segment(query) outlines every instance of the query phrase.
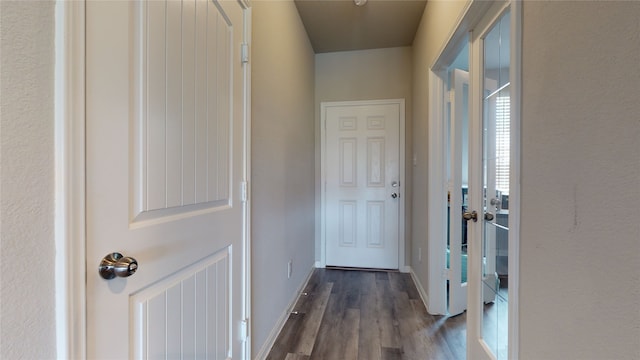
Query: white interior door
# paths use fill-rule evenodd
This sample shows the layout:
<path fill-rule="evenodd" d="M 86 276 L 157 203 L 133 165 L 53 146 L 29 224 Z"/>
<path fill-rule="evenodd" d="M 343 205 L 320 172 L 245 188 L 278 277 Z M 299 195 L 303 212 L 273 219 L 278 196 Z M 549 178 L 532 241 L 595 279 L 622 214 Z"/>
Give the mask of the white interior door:
<path fill-rule="evenodd" d="M 470 211 L 477 212 L 477 222 L 468 222 L 471 231 L 470 244 L 470 271 L 467 333 L 468 359 L 507 359 L 509 355 L 509 311 L 512 307 L 509 301 L 518 278 L 509 276 L 518 258 L 509 256 L 511 244 L 517 243 L 517 232 L 509 231 L 518 215 L 518 208 L 511 208 L 509 198 L 518 199 L 517 174 L 519 139 L 510 130 L 517 125 L 517 118 L 511 110 L 513 67 L 512 16 L 511 4 L 497 3 L 472 34 L 471 44 L 474 61 L 473 67 L 475 88 L 473 92 L 473 133 L 479 134 L 473 138 L 470 185 Z"/>
<path fill-rule="evenodd" d="M 400 125 L 403 103 L 398 102 L 392 103 L 355 102 L 350 104 L 340 103 L 324 103 L 322 114 L 324 126 L 324 177 L 325 184 L 324 223 L 326 254 L 326 265 L 335 266 L 399 269 L 399 212 L 402 193 L 400 178 Z"/>
<path fill-rule="evenodd" d="M 448 311 L 450 315 L 459 315 L 467 309 L 467 260 L 468 256 L 467 247 L 467 224 L 462 215 L 467 209 L 468 203 L 469 149 L 469 72 L 454 68 L 451 72 L 450 111 L 448 127 L 449 131 L 448 202 L 449 220 L 447 253 L 448 265 L 449 298 Z"/>
<path fill-rule="evenodd" d="M 243 103 L 245 67 L 239 58 L 244 35 L 244 10 L 237 1 L 152 1 L 88 1 L 86 5 L 87 233 L 87 354 L 90 359 L 161 358 L 238 359 L 246 357 L 241 328 L 247 299 L 244 295 L 246 250 L 243 230 L 246 205 L 240 191 L 245 180 L 245 109 Z M 98 266 L 104 256 L 118 252 L 125 257 L 105 269 L 124 276 L 106 280 L 98 272 Z"/>

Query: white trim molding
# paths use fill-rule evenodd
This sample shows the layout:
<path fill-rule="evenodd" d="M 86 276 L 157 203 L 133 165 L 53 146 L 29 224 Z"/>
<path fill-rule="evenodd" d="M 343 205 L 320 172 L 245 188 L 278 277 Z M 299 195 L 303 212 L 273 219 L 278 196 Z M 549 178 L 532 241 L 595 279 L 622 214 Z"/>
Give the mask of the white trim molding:
<path fill-rule="evenodd" d="M 85 276 L 86 272 L 85 255 L 85 89 L 85 3 L 81 1 L 56 1 L 55 54 L 56 59 L 55 76 L 55 195 L 56 200 L 55 219 L 56 269 L 56 315 L 57 357 L 61 359 L 77 359 L 86 358 L 86 321 Z"/>

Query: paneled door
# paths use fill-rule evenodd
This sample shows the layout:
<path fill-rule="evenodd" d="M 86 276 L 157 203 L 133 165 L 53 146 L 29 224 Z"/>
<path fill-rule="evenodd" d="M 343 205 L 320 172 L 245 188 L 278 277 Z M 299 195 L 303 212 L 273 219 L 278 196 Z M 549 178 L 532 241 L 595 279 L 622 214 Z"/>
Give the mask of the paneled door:
<path fill-rule="evenodd" d="M 324 140 L 323 149 L 324 211 L 324 233 L 326 257 L 326 265 L 351 267 L 399 269 L 399 215 L 403 185 L 400 180 L 400 132 L 404 101 L 387 102 L 374 102 L 322 103 L 322 115 Z"/>
<path fill-rule="evenodd" d="M 244 104 L 246 67 L 240 58 L 244 36 L 246 10 L 240 2 L 202 0 L 150 1 L 88 1 L 86 5 L 86 31 L 87 275 L 87 357 L 93 359 L 160 358 L 235 359 L 248 358 L 242 329 L 247 305 L 245 268 L 247 259 L 245 231 L 247 204 L 243 191 L 246 187 L 246 113 Z"/>

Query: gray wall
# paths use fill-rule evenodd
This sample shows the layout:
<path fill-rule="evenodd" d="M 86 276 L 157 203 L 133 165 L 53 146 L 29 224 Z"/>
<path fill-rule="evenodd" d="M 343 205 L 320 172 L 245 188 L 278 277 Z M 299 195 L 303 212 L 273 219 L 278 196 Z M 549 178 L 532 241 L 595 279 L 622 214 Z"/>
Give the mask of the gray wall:
<path fill-rule="evenodd" d="M 314 265 L 314 210 L 315 206 L 314 185 L 314 55 L 293 1 L 253 1 L 252 44 L 252 277 L 252 345 L 254 355 L 261 351 L 272 332 L 289 304 L 298 295 L 296 291 L 302 286 Z M 291 279 L 287 279 L 287 262 L 293 259 L 293 275 Z"/>
<path fill-rule="evenodd" d="M 320 136 L 320 103 L 324 101 L 345 101 L 404 98 L 405 102 L 406 156 L 404 189 L 405 193 L 405 211 L 406 219 L 405 228 L 406 248 L 410 248 L 411 181 L 412 177 L 411 155 L 412 141 L 411 131 L 412 121 L 412 90 L 411 85 L 412 53 L 411 46 L 381 49 L 316 54 L 315 80 L 316 152 L 316 197 L 320 199 L 320 181 L 321 177 L 320 164 L 321 147 Z M 320 212 L 318 207 L 316 217 L 316 260 L 320 260 Z"/>
<path fill-rule="evenodd" d="M 524 2 L 523 37 L 522 168 L 522 203 L 520 303 L 521 315 L 520 329 L 521 359 L 636 359 L 640 356 L 640 203 L 640 2 Z"/>
<path fill-rule="evenodd" d="M 40 2 L 0 1 L 0 174 L 0 235 L 1 239 L 0 264 L 0 359 L 46 359 L 55 358 L 55 318 L 54 257 L 54 103 L 53 98 L 54 80 L 54 2 Z"/>
<path fill-rule="evenodd" d="M 523 11 L 522 187 L 520 278 L 520 359 L 640 359 L 640 226 L 637 218 L 640 208 L 640 91 L 640 2 L 524 2 Z M 419 243 L 426 244 L 426 210 L 428 171 L 425 167 L 427 152 L 427 105 L 428 91 L 427 69 L 436 57 L 462 9 L 462 2 L 428 2 L 420 31 L 414 42 L 414 141 L 419 163 L 414 175 L 414 250 Z M 415 251 L 412 265 L 426 289 L 427 265 L 417 263 Z"/>

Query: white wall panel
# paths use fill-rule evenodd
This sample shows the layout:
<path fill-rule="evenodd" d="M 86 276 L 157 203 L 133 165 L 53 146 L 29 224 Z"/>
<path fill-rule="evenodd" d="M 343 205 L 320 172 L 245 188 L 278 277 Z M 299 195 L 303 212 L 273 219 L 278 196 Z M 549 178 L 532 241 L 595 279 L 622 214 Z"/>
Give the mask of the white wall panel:
<path fill-rule="evenodd" d="M 384 228 L 385 222 L 385 205 L 384 201 L 367 201 L 366 205 L 367 207 L 367 220 L 366 218 L 367 234 L 366 239 L 367 243 L 367 247 L 377 247 L 379 248 L 384 247 L 384 239 L 385 233 Z"/>
<path fill-rule="evenodd" d="M 147 93 L 146 104 L 141 104 L 141 108 L 145 110 L 146 118 L 134 119 L 143 122 L 142 135 L 147 142 L 133 148 L 139 151 L 146 151 L 139 165 L 143 167 L 142 171 L 144 178 L 141 191 L 146 195 L 143 210 L 166 208 L 166 151 L 165 147 L 166 127 L 166 59 L 165 37 L 166 31 L 165 25 L 166 7 L 164 2 L 152 2 L 147 3 L 146 16 L 141 19 L 144 23 L 139 25 L 147 31 L 142 33 L 146 51 L 146 61 L 139 70 L 145 75 L 146 83 L 142 85 L 141 90 Z"/>
<path fill-rule="evenodd" d="M 133 96 L 138 102 L 134 126 L 139 132 L 134 141 L 132 156 L 136 158 L 134 197 L 139 202 L 134 205 L 134 217 L 151 212 L 137 219 L 146 219 L 228 205 L 230 193 L 231 98 L 232 48 L 232 27 L 216 3 L 204 0 L 183 1 L 152 1 L 140 3 L 140 16 L 135 17 L 142 51 L 134 69 L 133 81 L 141 81 L 133 87 L 139 92 Z"/>
<path fill-rule="evenodd" d="M 195 131 L 196 135 L 195 148 L 195 203 L 202 203 L 207 201 L 207 175 L 208 171 L 207 167 L 208 159 L 207 155 L 208 151 L 207 136 L 208 115 L 207 70 L 207 22 L 208 16 L 207 12 L 208 0 L 196 0 L 195 27 Z"/>
<path fill-rule="evenodd" d="M 338 127 L 340 131 L 355 130 L 357 130 L 357 126 L 358 122 L 356 116 L 343 116 L 339 118 L 339 123 Z"/>
<path fill-rule="evenodd" d="M 357 186 L 357 138 L 341 138 L 339 141 L 339 154 L 338 154 L 340 161 L 340 186 L 351 187 Z"/>
<path fill-rule="evenodd" d="M 166 164 L 166 207 L 174 207 L 182 204 L 182 133 L 182 78 L 183 74 L 182 61 L 183 52 L 182 43 L 182 10 L 181 2 L 175 1 L 167 1 L 166 28 L 166 86 L 166 134 L 165 138 Z"/>
<path fill-rule="evenodd" d="M 385 163 L 386 159 L 385 154 L 385 142 L 384 137 L 377 137 L 371 138 L 367 138 L 367 186 L 372 187 L 385 187 Z"/>
<path fill-rule="evenodd" d="M 182 47 L 183 51 L 182 66 L 182 145 L 182 189 L 182 205 L 188 205 L 195 204 L 195 184 L 196 170 L 195 166 L 196 154 L 195 139 L 196 129 L 195 125 L 196 103 L 196 51 L 195 47 L 196 39 L 196 1 L 185 1 L 182 7 L 183 16 L 182 27 Z"/>
<path fill-rule="evenodd" d="M 357 233 L 357 201 L 339 201 L 339 217 L 338 221 L 339 235 L 339 246 L 353 247 L 356 245 Z"/>
<path fill-rule="evenodd" d="M 137 329 L 132 344 L 136 358 L 150 359 L 161 358 L 169 358 L 226 359 L 229 351 L 230 327 L 229 316 L 231 291 L 229 280 L 230 273 L 229 250 L 224 250 L 170 276 L 132 296 L 133 320 L 132 328 Z"/>
<path fill-rule="evenodd" d="M 218 74 L 217 77 L 218 96 L 217 117 L 218 126 L 217 151 L 217 166 L 218 170 L 217 187 L 217 196 L 214 200 L 226 199 L 229 195 L 229 183 L 228 179 L 229 165 L 229 134 L 231 122 L 231 68 L 232 49 L 230 24 L 218 14 L 217 48 L 217 57 L 216 61 Z"/>
<path fill-rule="evenodd" d="M 384 130 L 385 128 L 385 117 L 383 116 L 368 116 L 367 119 L 367 129 L 370 130 Z"/>

